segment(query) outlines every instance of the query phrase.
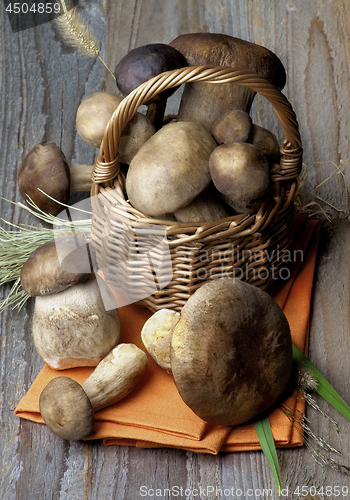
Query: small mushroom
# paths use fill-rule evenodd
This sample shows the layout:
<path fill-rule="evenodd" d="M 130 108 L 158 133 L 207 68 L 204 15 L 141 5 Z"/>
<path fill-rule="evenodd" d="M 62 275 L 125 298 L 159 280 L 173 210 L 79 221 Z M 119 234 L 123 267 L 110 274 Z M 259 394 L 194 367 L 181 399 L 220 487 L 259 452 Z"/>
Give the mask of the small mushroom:
<path fill-rule="evenodd" d="M 214 185 L 220 193 L 225 202 L 233 208 L 236 213 L 244 213 L 249 210 L 257 207 L 268 193 L 270 186 L 270 173 L 269 164 L 266 158 L 256 146 L 246 143 L 233 143 L 235 144 L 223 145 L 218 146 L 212 153 L 209 160 L 210 172 Z"/>
<path fill-rule="evenodd" d="M 197 123 L 183 122 L 179 123 L 173 122 L 164 126 L 145 143 L 135 156 L 130 164 L 126 179 L 126 191 L 131 204 L 137 209 L 150 216 L 157 216 L 168 213 L 173 213 L 191 203 L 202 191 L 208 187 L 211 181 L 209 170 L 209 157 L 216 144 L 211 135 Z"/>
<path fill-rule="evenodd" d="M 120 92 L 125 96 L 143 83 L 156 76 L 164 72 L 187 66 L 186 60 L 182 54 L 173 47 L 169 45 L 160 43 L 154 43 L 141 46 L 134 49 L 127 53 L 120 61 L 116 67 L 115 74 L 117 86 Z M 147 114 L 152 120 L 157 130 L 162 126 L 167 99 L 175 92 L 178 86 L 161 92 L 152 99 L 145 103 L 149 108 Z"/>
<path fill-rule="evenodd" d="M 276 161 L 278 159 L 280 152 L 280 148 L 276 136 L 272 132 L 265 128 L 259 126 L 253 123 L 248 139 L 247 137 L 247 142 L 252 144 L 259 148 L 261 151 L 270 162 Z"/>
<path fill-rule="evenodd" d="M 122 100 L 122 98 L 112 93 L 106 92 L 97 92 L 84 99 L 78 108 L 76 116 L 76 125 L 79 136 L 86 142 L 94 147 L 99 148 L 101 144 L 107 124 L 118 106 Z M 129 164 L 133 157 L 140 148 L 155 132 L 155 127 L 147 117 L 140 112 L 136 112 L 134 116 L 122 131 L 119 152 L 119 158 L 122 163 Z"/>
<path fill-rule="evenodd" d="M 148 352 L 158 365 L 170 373 L 171 373 L 170 351 L 171 339 L 175 326 L 180 318 L 180 313 L 169 309 L 161 309 L 153 314 L 146 322 L 141 332 L 141 339 Z"/>
<path fill-rule="evenodd" d="M 81 191 L 90 190 L 92 183 L 91 178 L 93 165 L 76 164 L 69 166 L 65 157 L 60 148 L 54 143 L 49 141 L 38 144 L 31 149 L 22 162 L 18 170 L 17 177 L 20 193 L 26 202 L 29 198 L 37 205 L 40 210 L 55 216 L 62 211 L 62 204 L 67 204 L 71 191 Z M 45 193 L 51 197 L 46 196 Z"/>
<path fill-rule="evenodd" d="M 229 66 L 236 70 L 241 70 L 253 72 L 268 80 L 280 90 L 284 87 L 286 80 L 286 74 L 282 63 L 274 53 L 262 46 L 224 34 L 212 33 L 193 33 L 189 34 L 182 34 L 169 43 L 184 55 L 188 65 L 206 65 Z M 192 82 L 185 85 L 179 108 L 178 121 L 194 121 L 201 124 L 209 131 L 216 120 L 225 113 L 233 109 L 240 109 L 249 113 L 250 108 L 256 93 L 250 89 L 230 83 L 213 84 L 202 82 Z"/>
<path fill-rule="evenodd" d="M 161 340 L 170 342 L 170 369 L 180 395 L 186 404 L 202 419 L 213 424 L 234 426 L 255 418 L 276 402 L 286 388 L 291 374 L 292 362 L 292 342 L 288 322 L 283 312 L 271 296 L 254 286 L 243 282 L 237 279 L 219 278 L 202 285 L 190 298 L 182 309 L 178 320 L 174 322 L 174 327 L 169 322 L 163 327 L 154 317 L 162 318 L 161 310 L 149 318 L 144 327 L 143 331 L 147 332 L 147 338 L 157 341 L 159 331 Z M 163 359 L 158 351 L 163 347 L 167 354 L 169 345 L 162 346 L 152 345 L 153 351 L 157 353 L 156 359 Z M 157 330 L 152 335 L 152 329 Z"/>
<path fill-rule="evenodd" d="M 121 400 L 129 394 L 139 381 L 147 367 L 147 355 L 134 344 L 121 344 L 116 347 L 100 362 L 92 373 L 82 385 L 72 379 L 63 376 L 52 379 L 43 390 L 39 399 L 39 407 L 41 415 L 49 429 L 63 439 L 77 441 L 85 438 L 93 431 L 94 423 L 94 413 Z"/>
<path fill-rule="evenodd" d="M 239 110 L 231 110 L 220 117 L 212 126 L 212 135 L 218 144 L 227 144 L 247 141 L 251 131 L 252 125 L 251 117 L 245 111 Z"/>
<path fill-rule="evenodd" d="M 202 222 L 204 223 L 217 221 L 229 216 L 222 204 L 212 193 L 213 190 L 208 189 L 201 193 L 189 204 L 175 212 L 174 214 L 178 222 L 184 223 L 195 222 L 193 223 Z"/>

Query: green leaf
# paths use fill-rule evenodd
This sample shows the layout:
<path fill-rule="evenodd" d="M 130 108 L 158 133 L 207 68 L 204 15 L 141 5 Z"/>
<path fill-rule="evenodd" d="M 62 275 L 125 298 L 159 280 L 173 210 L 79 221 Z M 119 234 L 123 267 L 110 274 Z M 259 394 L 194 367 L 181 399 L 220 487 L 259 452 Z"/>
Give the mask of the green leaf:
<path fill-rule="evenodd" d="M 281 483 L 279 465 L 278 460 L 277 453 L 269 419 L 268 416 L 256 422 L 255 421 L 254 425 L 262 450 L 265 455 L 276 483 L 276 484 L 280 491 L 282 487 Z"/>
<path fill-rule="evenodd" d="M 314 390 L 336 409 L 345 417 L 350 421 L 350 408 L 321 373 L 317 369 L 303 353 L 293 344 L 293 357 L 294 361 L 304 364 L 313 374 L 317 381 L 317 388 Z"/>

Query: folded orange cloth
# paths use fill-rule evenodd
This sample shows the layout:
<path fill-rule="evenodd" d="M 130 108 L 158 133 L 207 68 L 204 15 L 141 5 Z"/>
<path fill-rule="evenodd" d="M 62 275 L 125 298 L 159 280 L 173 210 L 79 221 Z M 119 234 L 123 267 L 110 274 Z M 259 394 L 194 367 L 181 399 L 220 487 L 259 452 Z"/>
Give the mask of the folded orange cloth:
<path fill-rule="evenodd" d="M 249 423 L 232 428 L 205 423 L 184 404 L 178 393 L 171 376 L 161 368 L 149 356 L 149 363 L 145 376 L 130 395 L 116 404 L 95 413 L 96 421 L 94 431 L 86 440 L 102 439 L 105 445 L 129 445 L 141 447 L 170 447 L 215 454 L 221 451 L 235 451 L 259 449 L 260 445 L 253 425 Z M 311 294 L 319 230 L 319 224 L 303 216 L 297 215 L 294 222 L 295 235 L 293 249 L 287 260 L 291 261 L 289 280 L 281 280 L 271 293 L 286 315 L 291 328 L 293 342 L 306 354 L 308 342 L 308 324 Z M 52 378 L 65 375 L 81 383 L 89 376 L 94 368 L 86 367 L 56 371 L 45 365 L 15 410 L 15 415 L 36 422 L 44 423 L 39 411 L 39 397 L 43 389 Z M 119 308 L 121 326 L 121 342 L 130 342 L 145 350 L 140 337 L 142 326 L 151 315 L 149 311 L 132 304 Z M 270 411 L 270 420 L 277 447 L 289 447 L 302 445 L 302 437 L 295 423 L 289 420 L 280 409 L 276 408 Z M 283 403 L 293 411 L 304 411 L 304 400 L 290 397 Z"/>

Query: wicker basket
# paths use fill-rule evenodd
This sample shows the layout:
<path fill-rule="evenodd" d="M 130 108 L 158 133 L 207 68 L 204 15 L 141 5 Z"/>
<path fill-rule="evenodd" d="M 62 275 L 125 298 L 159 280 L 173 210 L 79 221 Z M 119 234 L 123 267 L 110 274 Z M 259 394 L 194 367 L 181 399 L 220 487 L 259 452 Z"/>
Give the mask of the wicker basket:
<path fill-rule="evenodd" d="M 209 280 L 224 276 L 236 277 L 264 289 L 276 278 L 284 260 L 281 256 L 290 244 L 293 230 L 294 200 L 298 187 L 298 179 L 302 163 L 302 147 L 295 115 L 288 101 L 282 93 L 267 81 L 251 73 L 236 71 L 229 67 L 195 66 L 164 73 L 143 84 L 123 99 L 107 125 L 94 170 L 92 191 L 93 217 L 91 242 L 96 251 L 98 265 L 111 287 L 127 297 L 126 302 L 138 302 L 153 311 L 163 308 L 180 310 L 196 289 Z M 273 166 L 271 192 L 258 209 L 210 223 L 180 223 L 154 219 L 141 213 L 127 202 L 125 190 L 125 179 L 119 168 L 118 153 L 121 132 L 140 106 L 165 89 L 185 83 L 201 81 L 216 84 L 229 82 L 250 88 L 263 96 L 272 103 L 278 118 L 284 129 L 285 139 L 281 148 L 280 163 Z"/>

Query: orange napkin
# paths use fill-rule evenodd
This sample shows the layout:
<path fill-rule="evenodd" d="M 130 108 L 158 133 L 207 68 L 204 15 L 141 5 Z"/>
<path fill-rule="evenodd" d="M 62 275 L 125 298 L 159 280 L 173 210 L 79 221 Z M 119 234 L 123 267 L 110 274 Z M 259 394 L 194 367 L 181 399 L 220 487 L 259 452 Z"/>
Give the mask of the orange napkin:
<path fill-rule="evenodd" d="M 253 450 L 261 448 L 253 424 L 244 424 L 233 428 L 205 423 L 184 404 L 177 391 L 171 376 L 161 368 L 149 356 L 149 364 L 145 375 L 139 384 L 130 395 L 118 403 L 95 413 L 96 421 L 94 431 L 86 440 L 102 439 L 105 445 L 131 445 L 141 447 L 170 447 L 215 454 L 221 451 Z M 292 263 L 290 279 L 280 282 L 271 293 L 284 311 L 290 324 L 293 341 L 303 352 L 307 354 L 309 309 L 318 239 L 319 224 L 301 215 L 295 216 L 295 239 L 293 247 L 296 252 L 290 256 L 298 259 Z M 44 387 L 51 379 L 64 374 L 82 383 L 89 375 L 94 368 L 86 367 L 56 371 L 45 365 L 15 410 L 15 415 L 35 422 L 44 423 L 39 411 L 39 397 Z M 140 337 L 140 332 L 144 323 L 152 314 L 148 311 L 133 304 L 119 308 L 121 327 L 121 342 L 131 342 L 145 350 Z M 296 425 L 288 419 L 280 409 L 276 408 L 270 412 L 270 420 L 277 447 L 302 446 L 302 438 Z M 293 411 L 304 411 L 304 400 L 290 397 L 284 402 Z"/>

